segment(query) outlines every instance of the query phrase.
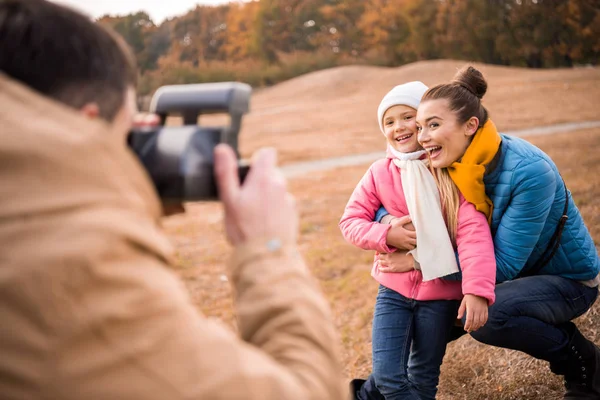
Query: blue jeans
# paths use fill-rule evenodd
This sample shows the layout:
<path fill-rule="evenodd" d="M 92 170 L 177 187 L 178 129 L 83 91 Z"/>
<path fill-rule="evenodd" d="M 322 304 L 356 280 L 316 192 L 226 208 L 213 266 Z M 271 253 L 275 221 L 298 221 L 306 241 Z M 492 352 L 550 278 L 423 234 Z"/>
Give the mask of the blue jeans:
<path fill-rule="evenodd" d="M 567 357 L 567 345 L 570 339 L 567 331 L 561 325 L 585 313 L 598 297 L 598 289 L 588 287 L 576 281 L 556 276 L 541 275 L 522 278 L 496 285 L 496 301 L 489 309 L 488 322 L 478 331 L 471 333 L 472 337 L 483 343 L 504 348 L 522 351 L 536 358 L 555 363 L 562 363 Z"/>
<path fill-rule="evenodd" d="M 412 400 L 435 399 L 441 366 L 450 332 L 456 318 L 459 305 L 459 301 L 418 301 L 407 298 L 388 288 L 380 286 L 376 302 L 372 330 L 373 370 L 372 374 L 356 396 L 361 400 L 382 399 L 391 400 L 395 399 Z"/>

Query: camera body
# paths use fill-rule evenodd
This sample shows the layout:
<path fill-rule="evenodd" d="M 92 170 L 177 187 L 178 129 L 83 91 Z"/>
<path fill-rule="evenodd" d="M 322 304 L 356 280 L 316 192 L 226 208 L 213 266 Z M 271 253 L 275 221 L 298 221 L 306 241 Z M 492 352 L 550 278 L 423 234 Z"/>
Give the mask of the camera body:
<path fill-rule="evenodd" d="M 159 195 L 163 202 L 204 201 L 218 200 L 218 192 L 214 175 L 214 147 L 220 143 L 229 144 L 234 150 L 238 158 L 238 174 L 242 182 L 250 167 L 239 160 L 238 139 L 242 116 L 249 111 L 249 103 L 252 89 L 249 85 L 236 82 L 213 83 L 164 86 L 158 89 L 152 98 L 149 111 L 158 115 L 161 123 L 154 127 L 145 127 L 133 129 L 129 134 L 128 143 L 149 174 Z M 212 127 L 198 126 L 198 119 L 201 114 L 228 113 L 230 121 L 229 125 Z M 168 115 L 180 115 L 183 119 L 183 126 L 165 126 Z"/>

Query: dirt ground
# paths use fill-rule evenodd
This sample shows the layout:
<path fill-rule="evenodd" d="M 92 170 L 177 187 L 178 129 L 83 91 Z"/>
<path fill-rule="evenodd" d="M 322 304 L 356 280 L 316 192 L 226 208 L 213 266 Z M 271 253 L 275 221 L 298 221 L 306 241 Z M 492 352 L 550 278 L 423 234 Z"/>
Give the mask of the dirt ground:
<path fill-rule="evenodd" d="M 280 149 L 284 162 L 381 150 L 383 145 L 378 135 L 375 112 L 379 99 L 392 84 L 419 78 L 429 84 L 450 78 L 462 62 L 441 61 L 413 64 L 397 69 L 353 67 L 318 72 L 286 82 L 257 94 L 253 108 L 256 113 L 248 118 L 244 133 L 244 153 L 267 143 Z M 352 190 L 369 165 L 318 173 L 294 179 L 289 184 L 291 192 L 296 196 L 301 217 L 300 249 L 333 309 L 343 351 L 343 362 L 347 378 L 367 376 L 370 370 L 370 328 L 377 286 L 370 276 L 372 253 L 354 248 L 343 240 L 337 224 Z M 482 70 L 490 80 L 488 106 L 501 129 L 515 129 L 562 122 L 597 120 L 600 103 L 600 69 L 537 71 L 484 66 Z M 547 365 L 516 352 L 479 345 L 467 335 L 449 346 L 442 370 L 439 399 L 476 399 L 501 400 L 516 399 L 545 400 L 562 398 L 562 381 L 550 373 Z M 230 249 L 224 238 L 221 206 L 217 203 L 186 204 L 187 213 L 165 219 L 165 227 L 177 250 L 177 264 L 174 268 L 185 282 L 198 309 L 210 317 L 218 318 L 236 328 L 225 265 Z M 596 242 L 600 241 L 600 152 L 600 127 L 556 135 L 532 137 L 530 141 L 544 150 L 555 160 Z M 600 307 L 597 303 L 591 310 L 576 321 L 586 335 L 600 345 Z M 264 126 L 260 134 L 258 116 L 261 112 Z"/>

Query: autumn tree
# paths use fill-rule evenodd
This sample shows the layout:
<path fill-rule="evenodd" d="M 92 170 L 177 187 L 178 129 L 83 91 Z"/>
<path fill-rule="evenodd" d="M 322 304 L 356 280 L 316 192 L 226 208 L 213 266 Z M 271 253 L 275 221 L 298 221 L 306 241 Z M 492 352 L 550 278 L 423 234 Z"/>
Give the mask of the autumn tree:
<path fill-rule="evenodd" d="M 225 40 L 221 48 L 221 58 L 232 61 L 241 61 L 250 57 L 255 34 L 253 27 L 254 22 L 257 16 L 259 4 L 258 2 L 248 2 L 250 3 L 232 4 L 227 15 L 226 24 L 226 35 Z"/>
<path fill-rule="evenodd" d="M 232 78 L 265 84 L 274 82 L 316 69 L 353 62 L 399 65 L 417 60 L 444 58 L 475 60 L 487 63 L 541 68 L 585 64 L 597 64 L 600 53 L 600 0 L 256 0 L 215 6 L 199 6 L 184 15 L 172 18 L 157 25 L 142 11 L 123 16 L 104 16 L 98 21 L 111 27 L 124 37 L 137 57 L 145 91 L 159 84 L 198 82 Z M 249 66 L 260 70 L 247 73 L 235 64 Z M 267 70 L 275 72 L 266 77 Z"/>
<path fill-rule="evenodd" d="M 358 20 L 357 25 L 362 35 L 362 48 L 381 54 L 387 65 L 394 65 L 401 64 L 412 59 L 408 42 L 411 35 L 411 28 L 408 21 L 407 14 L 406 1 L 399 1 L 395 2 L 384 0 L 367 0 L 365 3 L 365 10 Z"/>

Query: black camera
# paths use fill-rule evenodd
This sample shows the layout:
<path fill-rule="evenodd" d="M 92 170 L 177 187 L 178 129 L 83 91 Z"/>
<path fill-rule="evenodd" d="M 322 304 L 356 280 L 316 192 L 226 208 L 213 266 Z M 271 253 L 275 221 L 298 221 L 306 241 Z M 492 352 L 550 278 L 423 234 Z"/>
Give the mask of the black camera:
<path fill-rule="evenodd" d="M 166 202 L 174 202 L 208 200 L 218 200 L 218 193 L 214 173 L 214 147 L 220 143 L 227 143 L 235 150 L 238 160 L 238 174 L 242 182 L 250 167 L 241 161 L 238 149 L 238 137 L 243 115 L 249 111 L 249 102 L 252 89 L 249 85 L 235 82 L 214 83 L 164 86 L 158 89 L 152 98 L 149 111 L 158 115 L 160 119 L 160 126 L 137 128 L 131 131 L 128 138 L 128 144 L 138 157 L 148 172 L 161 199 Z M 228 113 L 230 121 L 229 125 L 213 127 L 197 125 L 200 114 Z M 180 115 L 183 119 L 183 126 L 165 126 L 166 118 L 171 115 Z"/>

